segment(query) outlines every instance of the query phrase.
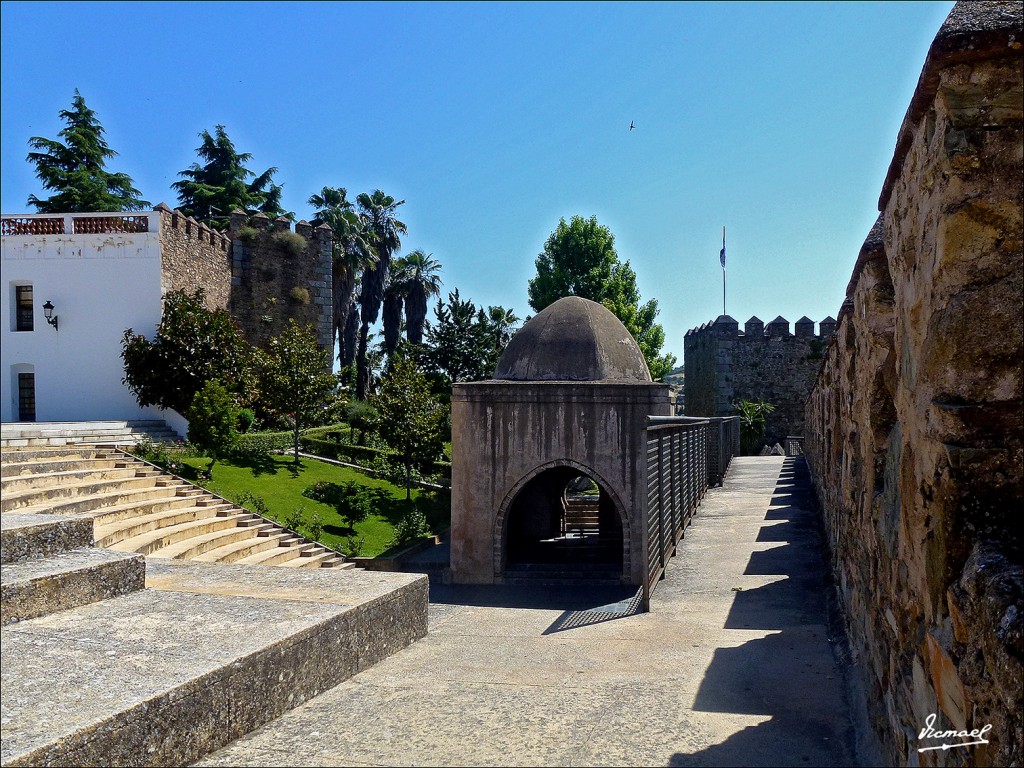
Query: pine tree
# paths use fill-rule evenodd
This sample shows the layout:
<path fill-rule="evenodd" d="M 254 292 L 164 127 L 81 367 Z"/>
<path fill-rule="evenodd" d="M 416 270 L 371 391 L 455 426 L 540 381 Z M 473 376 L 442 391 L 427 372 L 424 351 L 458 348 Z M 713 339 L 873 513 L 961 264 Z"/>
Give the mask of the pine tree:
<path fill-rule="evenodd" d="M 43 201 L 33 194 L 28 199 L 28 205 L 34 206 L 39 213 L 57 213 L 131 211 L 148 208 L 150 203 L 140 198 L 141 193 L 134 188 L 132 179 L 125 173 L 111 173 L 105 169 L 106 161 L 116 156 L 117 152 L 111 149 L 104 138 L 104 129 L 77 89 L 70 110 L 63 110 L 58 114 L 67 126 L 57 134 L 63 141 L 34 136 L 29 139 L 29 146 L 35 151 L 28 153 L 27 160 L 36 166 L 36 174 L 45 189 L 56 193 Z"/>
<path fill-rule="evenodd" d="M 205 221 L 217 229 L 226 229 L 231 212 L 236 209 L 267 214 L 272 219 L 283 215 L 294 219 L 293 213 L 286 213 L 281 206 L 282 186 L 272 182 L 278 168 L 272 167 L 258 175 L 245 166 L 252 158 L 251 153 L 238 153 L 222 125 L 216 125 L 214 136 L 204 129 L 199 135 L 203 143 L 195 150 L 204 164 L 194 163 L 187 169 L 177 174 L 185 178 L 170 185 L 178 194 L 180 210 L 187 215 Z"/>

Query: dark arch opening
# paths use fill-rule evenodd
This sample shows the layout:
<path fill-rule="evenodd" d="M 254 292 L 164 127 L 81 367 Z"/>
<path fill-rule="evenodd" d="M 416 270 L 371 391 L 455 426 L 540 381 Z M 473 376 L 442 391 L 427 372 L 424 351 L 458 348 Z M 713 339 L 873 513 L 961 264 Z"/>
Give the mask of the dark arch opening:
<path fill-rule="evenodd" d="M 581 576 L 619 578 L 623 564 L 623 535 L 622 522 L 614 501 L 606 489 L 584 472 L 573 467 L 561 466 L 544 470 L 524 484 L 508 506 L 506 529 L 506 574 L 511 575 L 531 575 L 572 577 Z"/>

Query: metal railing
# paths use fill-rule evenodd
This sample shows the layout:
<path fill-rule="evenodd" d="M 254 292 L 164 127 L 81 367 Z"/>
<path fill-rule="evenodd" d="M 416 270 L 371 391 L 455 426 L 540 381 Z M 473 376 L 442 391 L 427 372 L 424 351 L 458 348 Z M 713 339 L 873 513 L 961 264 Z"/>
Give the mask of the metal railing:
<path fill-rule="evenodd" d="M 733 417 L 706 417 L 709 423 L 708 440 L 708 484 L 713 487 L 722 485 L 726 473 L 733 457 L 739 454 L 740 446 L 740 419 L 737 415 Z"/>
<path fill-rule="evenodd" d="M 684 417 L 648 417 L 646 458 L 647 492 L 645 510 L 645 572 L 642 592 L 643 610 L 649 610 L 650 598 L 687 526 L 690 522 L 708 487 L 708 448 L 711 430 L 709 420 Z"/>

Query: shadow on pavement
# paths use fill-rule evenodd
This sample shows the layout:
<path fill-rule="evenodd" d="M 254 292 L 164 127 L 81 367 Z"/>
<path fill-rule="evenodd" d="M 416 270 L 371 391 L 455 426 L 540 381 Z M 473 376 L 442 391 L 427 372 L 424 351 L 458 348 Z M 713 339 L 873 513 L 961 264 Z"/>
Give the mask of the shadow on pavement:
<path fill-rule="evenodd" d="M 842 673 L 832 650 L 826 598 L 829 586 L 816 508 L 805 462 L 801 456 L 786 459 L 756 541 L 773 545 L 770 549 L 752 552 L 744 574 L 781 577 L 761 587 L 737 592 L 725 623 L 726 630 L 779 630 L 732 647 L 717 648 L 697 691 L 693 709 L 699 711 L 766 717 L 765 721 L 745 728 L 721 743 L 690 754 L 672 754 L 667 765 L 810 765 L 833 766 L 854 764 L 852 727 L 848 714 Z"/>

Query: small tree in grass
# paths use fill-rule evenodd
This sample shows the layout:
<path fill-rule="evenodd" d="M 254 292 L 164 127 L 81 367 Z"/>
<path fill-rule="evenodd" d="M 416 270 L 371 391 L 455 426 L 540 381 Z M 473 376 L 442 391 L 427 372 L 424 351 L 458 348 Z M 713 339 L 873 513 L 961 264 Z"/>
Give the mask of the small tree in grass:
<path fill-rule="evenodd" d="M 213 467 L 217 460 L 229 454 L 236 444 L 238 437 L 236 426 L 238 422 L 238 411 L 232 395 L 218 380 L 214 379 L 207 382 L 196 394 L 188 413 L 189 422 L 188 439 L 212 460 L 208 470 L 212 474 Z"/>
<path fill-rule="evenodd" d="M 299 438 L 302 428 L 312 424 L 330 408 L 337 380 L 330 372 L 330 353 L 319 345 L 312 326 L 301 327 L 291 318 L 288 325 L 279 336 L 271 338 L 266 349 L 257 355 L 264 398 L 280 413 L 290 415 L 293 430 L 295 463 L 299 463 Z"/>
<path fill-rule="evenodd" d="M 408 357 L 398 357 L 390 373 L 384 378 L 374 399 L 379 415 L 378 431 L 382 440 L 398 457 L 405 470 L 407 501 L 411 498 L 411 471 L 414 466 L 426 468 L 442 453 L 446 411 L 433 396 L 427 379 Z"/>

